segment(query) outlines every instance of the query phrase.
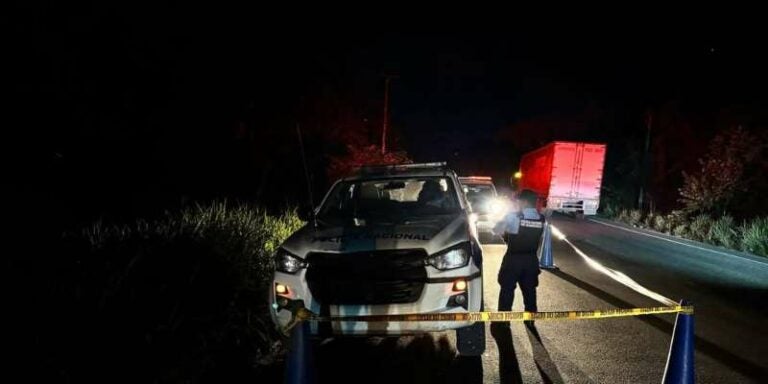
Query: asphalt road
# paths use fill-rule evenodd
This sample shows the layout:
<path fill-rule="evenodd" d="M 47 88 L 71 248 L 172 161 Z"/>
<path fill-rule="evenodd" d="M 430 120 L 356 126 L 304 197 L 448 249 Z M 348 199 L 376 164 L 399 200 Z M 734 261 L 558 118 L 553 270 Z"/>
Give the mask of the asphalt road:
<path fill-rule="evenodd" d="M 613 319 L 537 322 L 535 328 L 527 328 L 518 322 L 507 326 L 487 326 L 487 349 L 481 358 L 456 357 L 453 333 L 446 333 L 397 338 L 329 339 L 314 346 L 319 378 L 322 383 L 357 382 L 384 383 L 401 382 L 424 383 L 598 383 L 607 382 L 658 383 L 662 378 L 674 321 L 674 314 Z M 768 313 L 768 264 L 758 258 L 732 254 L 721 249 L 625 227 L 611 222 L 602 223 L 556 216 L 551 221 L 577 247 L 595 261 L 625 274 L 649 289 L 675 300 L 683 298 L 693 301 L 696 309 L 696 374 L 699 383 L 737 383 L 764 382 L 768 376 L 768 333 L 764 332 Z M 541 272 L 539 292 L 539 311 L 583 310 L 655 306 L 659 303 L 632 290 L 592 268 L 566 243 L 553 238 L 553 255 L 559 270 Z M 505 248 L 504 244 L 485 244 L 484 249 L 484 266 L 486 310 L 496 310 L 498 287 L 495 279 Z M 522 299 L 518 289 L 513 310 L 522 310 Z"/>

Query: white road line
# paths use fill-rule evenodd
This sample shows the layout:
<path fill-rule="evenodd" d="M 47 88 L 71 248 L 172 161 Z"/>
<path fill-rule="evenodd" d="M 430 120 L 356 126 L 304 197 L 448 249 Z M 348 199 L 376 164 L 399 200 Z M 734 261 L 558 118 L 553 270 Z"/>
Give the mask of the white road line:
<path fill-rule="evenodd" d="M 592 219 L 587 220 L 606 226 L 641 235 L 661 240 L 680 245 L 696 249 L 737 258 L 759 264 L 763 266 L 768 266 L 765 262 L 754 260 L 744 257 L 739 256 L 729 253 L 711 249 L 685 243 L 678 241 L 655 235 L 627 228 L 621 226 L 615 225 Z"/>
<path fill-rule="evenodd" d="M 622 272 L 617 270 L 612 269 L 605 266 L 590 257 L 580 249 L 568 240 L 567 236 L 554 226 L 550 224 L 552 232 L 557 238 L 563 241 L 571 247 L 578 255 L 582 257 L 589 266 L 627 287 L 649 298 L 657 301 L 665 305 L 672 306 L 677 305 L 678 303 L 659 293 L 651 290 L 640 284 Z"/>

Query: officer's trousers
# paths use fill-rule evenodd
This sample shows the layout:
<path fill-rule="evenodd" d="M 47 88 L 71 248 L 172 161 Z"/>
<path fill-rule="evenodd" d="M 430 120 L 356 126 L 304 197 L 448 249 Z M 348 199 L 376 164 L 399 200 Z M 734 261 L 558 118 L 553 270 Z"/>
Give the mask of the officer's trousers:
<path fill-rule="evenodd" d="M 516 287 L 519 285 L 523 295 L 524 307 L 526 311 L 533 312 L 537 312 L 537 305 L 536 288 L 538 285 L 538 276 L 540 272 L 538 260 L 534 251 L 533 253 L 517 254 L 505 254 L 498 276 L 498 281 L 500 285 L 500 289 L 498 307 L 498 311 L 511 311 Z"/>
<path fill-rule="evenodd" d="M 521 285 L 521 290 L 523 295 L 523 299 L 525 311 L 532 312 L 537 312 L 537 306 L 536 287 L 527 286 Z M 500 311 L 511 311 L 515 293 L 515 288 L 502 287 L 499 294 L 498 309 Z"/>

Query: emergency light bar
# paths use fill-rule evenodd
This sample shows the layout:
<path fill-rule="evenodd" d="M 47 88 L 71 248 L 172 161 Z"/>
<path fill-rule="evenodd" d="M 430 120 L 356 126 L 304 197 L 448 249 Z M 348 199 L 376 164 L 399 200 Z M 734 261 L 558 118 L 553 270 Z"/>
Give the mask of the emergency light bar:
<path fill-rule="evenodd" d="M 430 163 L 397 164 L 391 165 L 366 165 L 359 168 L 359 172 L 365 174 L 378 173 L 402 171 L 418 169 L 430 169 L 447 170 L 447 162 L 432 162 Z"/>
<path fill-rule="evenodd" d="M 458 178 L 461 180 L 475 180 L 492 181 L 492 178 L 489 176 L 462 176 Z"/>

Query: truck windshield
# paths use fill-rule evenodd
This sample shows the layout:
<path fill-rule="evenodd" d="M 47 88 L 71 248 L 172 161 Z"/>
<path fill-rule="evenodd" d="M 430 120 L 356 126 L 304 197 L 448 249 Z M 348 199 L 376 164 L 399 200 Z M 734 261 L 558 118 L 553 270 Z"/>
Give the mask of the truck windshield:
<path fill-rule="evenodd" d="M 349 219 L 360 219 L 373 222 L 392 222 L 406 219 L 437 215 L 455 214 L 461 210 L 455 189 L 449 179 L 444 177 L 404 177 L 399 178 L 386 178 L 371 180 L 361 180 L 340 182 L 334 188 L 319 213 L 319 219 L 335 221 Z"/>
<path fill-rule="evenodd" d="M 465 184 L 463 187 L 465 191 L 467 199 L 468 200 L 473 211 L 480 213 L 486 213 L 489 209 L 489 203 L 496 195 L 495 191 L 492 185 L 488 184 Z"/>

